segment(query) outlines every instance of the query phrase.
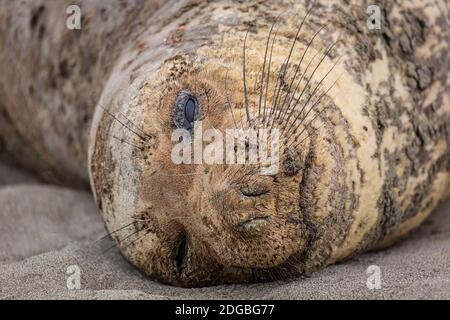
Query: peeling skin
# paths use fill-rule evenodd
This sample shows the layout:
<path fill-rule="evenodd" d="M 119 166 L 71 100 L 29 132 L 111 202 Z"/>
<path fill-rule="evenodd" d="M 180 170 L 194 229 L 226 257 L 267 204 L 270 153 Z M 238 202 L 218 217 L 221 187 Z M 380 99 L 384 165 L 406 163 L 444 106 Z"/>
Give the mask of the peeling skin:
<path fill-rule="evenodd" d="M 341 39 L 318 68 L 303 96 L 302 103 L 340 56 L 339 62 L 322 84 L 325 89 L 336 83 L 298 129 L 305 138 L 301 144 L 289 150 L 289 156 L 274 177 L 254 174 L 250 165 L 242 168 L 218 165 L 175 165 L 171 160 L 174 107 L 179 93 L 187 90 L 198 99 L 203 126 L 223 130 L 234 126 L 228 102 L 238 120 L 245 116 L 242 74 L 242 44 L 248 30 L 246 57 L 247 85 L 251 112 L 260 95 L 260 76 L 269 31 L 278 14 L 289 11 L 296 14 L 281 14 L 272 59 L 267 106 L 275 99 L 273 87 L 277 80 L 277 72 L 287 57 L 298 26 L 308 7 L 308 3 L 270 0 L 237 2 L 170 1 L 166 4 L 150 1 L 143 7 L 132 1 L 120 14 L 111 9 L 110 15 L 119 17 L 106 22 L 91 18 L 89 27 L 78 37 L 90 46 L 72 61 L 64 53 L 37 58 L 24 66 L 25 74 L 14 70 L 0 76 L 0 111 L 7 116 L 1 118 L 0 136 L 11 136 L 5 147 L 21 159 L 26 155 L 35 155 L 40 160 L 32 163 L 23 158 L 23 165 L 38 172 L 45 168 L 72 185 L 87 180 L 86 157 L 91 186 L 108 229 L 126 258 L 153 279 L 181 286 L 199 286 L 228 283 L 276 280 L 309 273 L 363 251 L 391 245 L 421 223 L 449 192 L 450 170 L 450 115 L 448 49 L 450 33 L 444 0 L 432 6 L 425 1 L 394 5 L 389 1 L 382 1 L 382 30 L 369 31 L 366 25 L 366 1 L 348 1 L 318 2 L 299 36 L 289 67 L 293 70 L 305 51 L 302 71 L 313 56 L 317 59 L 334 40 Z M 29 8 L 39 38 L 39 27 L 59 19 L 53 8 L 40 9 L 38 3 Z M 53 42 L 62 48 L 75 35 L 55 30 L 54 35 L 42 30 L 40 42 L 44 46 Z M 39 89 L 42 96 L 22 96 L 29 82 L 35 84 L 42 73 L 50 83 Z M 56 106 L 70 106 L 74 101 L 64 92 L 72 92 L 85 106 L 65 114 Z M 5 66 L 15 56 L 26 59 L 13 50 L 2 50 L 0 65 Z M 30 113 L 16 111 L 34 106 L 41 106 L 36 122 L 29 122 Z M 306 45 L 321 24 L 328 24 L 307 51 Z M 7 3 L 2 13 L 28 10 L 23 6 Z M 14 32 L 0 32 L 2 44 L 13 42 Z M 264 193 L 255 197 L 242 194 L 244 189 L 265 189 Z M 32 55 L 39 48 L 31 41 L 30 48 L 12 47 Z M 13 30 L 29 30 L 29 20 L 13 25 Z M 106 49 L 98 44 L 98 37 L 111 40 Z M 288 73 L 283 79 L 286 91 L 291 80 Z M 281 138 L 294 142 L 295 134 L 286 134 Z M 87 86 L 94 89 L 94 95 L 86 95 Z M 31 73 L 34 65 L 39 65 L 38 72 Z M 21 83 L 11 89 L 8 83 Z M 300 89 L 308 84 L 306 76 Z M 52 78 L 51 70 L 60 74 Z M 126 226 L 121 232 L 112 232 Z"/>

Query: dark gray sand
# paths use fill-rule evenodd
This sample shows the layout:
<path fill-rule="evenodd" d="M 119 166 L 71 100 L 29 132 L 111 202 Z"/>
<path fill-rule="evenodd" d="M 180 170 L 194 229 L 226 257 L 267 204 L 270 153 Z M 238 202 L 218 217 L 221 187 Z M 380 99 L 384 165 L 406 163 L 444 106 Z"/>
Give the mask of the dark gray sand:
<path fill-rule="evenodd" d="M 116 248 L 106 251 L 114 244 L 108 239 L 96 243 L 97 239 L 106 234 L 102 221 L 90 194 L 61 188 L 36 184 L 34 180 L 0 166 L 0 298 L 5 299 L 190 299 L 226 299 L 230 298 L 251 299 L 450 299 L 450 201 L 438 210 L 416 231 L 405 240 L 384 251 L 365 254 L 338 265 L 331 266 L 308 277 L 273 283 L 244 285 L 233 285 L 193 289 L 178 288 L 153 282 L 141 274 L 121 256 Z M 369 290 L 366 283 L 368 278 L 365 270 L 372 265 L 380 266 L 381 273 L 381 288 Z M 79 290 L 68 290 L 67 281 L 71 274 L 67 274 L 67 267 L 75 265 L 80 269 L 81 285 Z"/>

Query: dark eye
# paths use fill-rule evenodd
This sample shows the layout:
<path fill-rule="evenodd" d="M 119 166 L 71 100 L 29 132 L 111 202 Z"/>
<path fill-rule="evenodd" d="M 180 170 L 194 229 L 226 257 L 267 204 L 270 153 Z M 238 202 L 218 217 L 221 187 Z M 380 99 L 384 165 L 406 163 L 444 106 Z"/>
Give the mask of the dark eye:
<path fill-rule="evenodd" d="M 193 99 L 189 99 L 186 103 L 184 113 L 185 111 L 185 118 L 189 123 L 193 123 L 195 118 L 196 106 L 195 102 Z"/>
<path fill-rule="evenodd" d="M 183 128 L 192 131 L 194 127 L 194 122 L 198 119 L 199 113 L 199 105 L 197 100 L 193 94 L 186 90 L 183 90 L 178 93 L 175 105 L 174 116 L 174 122 L 177 128 Z"/>

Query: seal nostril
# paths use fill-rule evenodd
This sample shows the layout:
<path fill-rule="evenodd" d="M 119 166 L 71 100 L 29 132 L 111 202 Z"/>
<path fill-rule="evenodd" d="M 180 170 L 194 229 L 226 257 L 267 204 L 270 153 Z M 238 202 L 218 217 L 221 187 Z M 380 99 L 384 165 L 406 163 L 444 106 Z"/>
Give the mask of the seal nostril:
<path fill-rule="evenodd" d="M 244 196 L 251 197 L 255 197 L 263 195 L 269 192 L 270 191 L 266 188 L 262 186 L 260 187 L 251 188 L 247 186 L 242 188 L 241 187 L 241 192 Z"/>

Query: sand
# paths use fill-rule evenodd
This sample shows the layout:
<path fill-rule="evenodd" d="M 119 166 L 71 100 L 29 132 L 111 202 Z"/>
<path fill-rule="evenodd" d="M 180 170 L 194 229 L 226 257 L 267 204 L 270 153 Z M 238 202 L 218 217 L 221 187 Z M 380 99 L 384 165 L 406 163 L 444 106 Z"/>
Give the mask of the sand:
<path fill-rule="evenodd" d="M 450 202 L 445 203 L 416 231 L 403 241 L 393 247 L 383 251 L 364 254 L 343 263 L 326 268 L 308 277 L 279 282 L 244 285 L 231 285 L 191 289 L 179 288 L 154 282 L 145 277 L 122 257 L 109 238 L 99 242 L 97 240 L 107 233 L 90 193 L 40 184 L 35 180 L 2 165 L 0 171 L 0 299 L 203 299 L 441 299 L 450 299 Z M 368 289 L 366 269 L 372 265 L 380 266 L 381 273 L 381 289 Z M 71 275 L 67 273 L 67 268 L 75 264 L 79 269 L 81 278 L 80 289 L 68 289 L 67 282 Z"/>

